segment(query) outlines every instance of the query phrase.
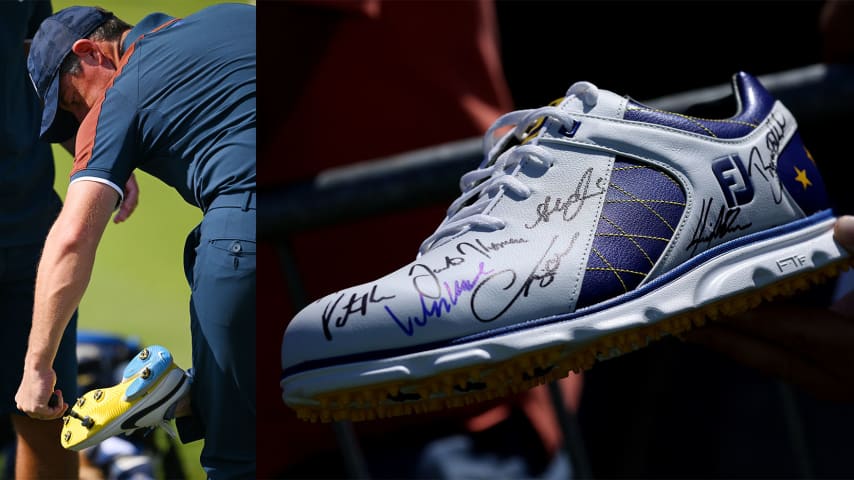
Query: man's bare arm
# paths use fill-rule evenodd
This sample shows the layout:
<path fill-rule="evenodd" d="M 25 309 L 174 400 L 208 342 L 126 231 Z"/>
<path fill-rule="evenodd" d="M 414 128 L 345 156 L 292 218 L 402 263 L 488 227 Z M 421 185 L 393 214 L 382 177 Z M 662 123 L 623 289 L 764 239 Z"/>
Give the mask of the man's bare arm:
<path fill-rule="evenodd" d="M 29 338 L 23 378 L 16 397 L 17 406 L 26 413 L 37 418 L 57 418 L 63 414 L 64 402 L 53 408 L 47 406 L 55 381 L 55 374 L 52 366 L 63 333 L 74 311 L 78 306 L 88 285 L 95 259 L 97 247 L 118 199 L 118 193 L 108 185 L 91 181 L 78 181 L 69 186 L 64 206 L 47 238 L 39 265 L 36 283 L 33 322 Z"/>
<path fill-rule="evenodd" d="M 135 210 L 139 201 L 139 187 L 134 173 L 131 174 L 124 187 L 124 199 L 118 211 L 114 217 L 114 223 L 121 223 L 128 219 Z M 75 155 L 76 136 L 73 136 L 67 140 L 59 143 L 63 148 L 70 153 L 73 159 Z"/>

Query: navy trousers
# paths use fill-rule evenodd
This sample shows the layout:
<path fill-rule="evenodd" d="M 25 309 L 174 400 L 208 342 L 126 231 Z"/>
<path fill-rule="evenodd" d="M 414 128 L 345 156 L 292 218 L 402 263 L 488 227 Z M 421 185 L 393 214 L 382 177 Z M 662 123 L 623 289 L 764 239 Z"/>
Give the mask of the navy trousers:
<path fill-rule="evenodd" d="M 240 194 L 221 196 L 212 202 L 201 222 L 188 236 L 184 253 L 185 270 L 191 289 L 190 309 L 192 344 L 193 378 L 191 393 L 193 416 L 180 418 L 176 423 L 182 441 L 186 442 L 204 438 L 205 442 L 200 461 L 210 479 L 254 478 L 256 468 L 255 411 L 255 370 L 256 216 L 254 191 Z"/>

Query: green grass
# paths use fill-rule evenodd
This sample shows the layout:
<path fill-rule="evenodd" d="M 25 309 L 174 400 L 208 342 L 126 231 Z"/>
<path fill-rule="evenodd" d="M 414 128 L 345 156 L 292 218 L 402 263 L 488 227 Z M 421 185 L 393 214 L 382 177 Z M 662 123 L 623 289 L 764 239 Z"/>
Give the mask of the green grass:
<path fill-rule="evenodd" d="M 136 337 L 144 344 L 160 344 L 170 349 L 179 365 L 185 368 L 191 366 L 191 351 L 188 308 L 190 291 L 184 276 L 182 255 L 185 236 L 201 219 L 201 211 L 187 204 L 172 188 L 143 172 L 137 170 L 136 174 L 140 189 L 140 203 L 134 214 L 125 223 L 108 225 L 99 247 L 92 278 L 79 308 L 79 328 Z M 54 11 L 73 5 L 94 5 L 104 7 L 132 25 L 149 13 L 161 12 L 180 17 L 219 2 L 198 0 L 130 2 L 126 0 L 80 1 L 53 0 Z M 203 441 L 182 445 L 180 452 L 185 469 L 191 479 L 205 479 L 198 460 Z M 56 176 L 55 187 L 62 197 L 67 189 L 72 158 L 63 148 L 55 145 Z"/>

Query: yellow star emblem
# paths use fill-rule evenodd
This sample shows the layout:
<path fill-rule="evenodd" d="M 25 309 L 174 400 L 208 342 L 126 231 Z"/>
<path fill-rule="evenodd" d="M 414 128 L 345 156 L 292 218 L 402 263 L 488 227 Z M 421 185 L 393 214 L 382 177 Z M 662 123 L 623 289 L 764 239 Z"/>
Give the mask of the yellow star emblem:
<path fill-rule="evenodd" d="M 812 182 L 808 179 L 806 174 L 806 170 L 802 170 L 794 167 L 797 174 L 795 180 L 802 184 L 804 189 L 812 185 Z"/>
<path fill-rule="evenodd" d="M 814 164 L 815 164 L 815 161 L 809 150 L 804 147 L 805 152 L 810 161 Z"/>

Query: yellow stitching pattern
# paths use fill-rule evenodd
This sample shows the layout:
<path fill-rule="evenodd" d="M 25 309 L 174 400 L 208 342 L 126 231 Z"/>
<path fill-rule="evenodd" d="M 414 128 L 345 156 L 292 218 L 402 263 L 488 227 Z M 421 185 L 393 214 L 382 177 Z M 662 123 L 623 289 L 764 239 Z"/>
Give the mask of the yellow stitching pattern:
<path fill-rule="evenodd" d="M 611 234 L 614 236 L 625 238 L 629 240 L 643 255 L 647 259 L 651 266 L 653 266 L 654 262 L 645 251 L 637 241 L 635 240 L 634 235 L 628 233 L 617 224 L 608 218 L 604 215 L 602 215 L 601 219 L 607 222 L 621 233 L 621 235 L 617 235 Z"/>
<path fill-rule="evenodd" d="M 590 271 L 606 271 L 615 272 L 636 274 L 644 277 L 647 275 L 643 272 L 641 272 L 625 269 L 614 268 L 609 266 L 608 268 L 602 267 L 588 267 L 587 270 Z M 623 284 L 623 285 L 625 289 L 625 284 Z M 622 279 L 621 282 L 622 284 Z"/>
<path fill-rule="evenodd" d="M 596 248 L 592 248 L 593 253 L 595 253 L 609 268 L 595 267 L 586 267 L 588 271 L 594 270 L 601 271 L 610 271 L 615 275 L 622 286 L 625 292 L 629 291 L 625 283 L 620 276 L 619 273 L 620 270 L 613 267 L 608 261 Z"/>
<path fill-rule="evenodd" d="M 669 200 L 651 199 L 639 199 L 637 200 L 606 200 L 605 203 L 613 204 L 622 203 L 633 203 L 640 202 L 651 203 L 666 204 L 684 207 L 687 205 L 682 202 L 678 202 Z"/>
<path fill-rule="evenodd" d="M 635 234 L 629 234 L 634 238 L 647 239 L 651 240 L 664 241 L 666 242 L 670 240 L 669 238 L 652 236 L 647 235 Z M 611 233 L 596 233 L 595 236 L 608 237 L 623 237 L 623 234 Z"/>
<path fill-rule="evenodd" d="M 629 197 L 633 199 L 638 203 L 644 206 L 648 210 L 652 213 L 665 225 L 673 232 L 676 230 L 656 211 L 644 202 L 644 200 L 640 199 L 628 192 L 623 189 L 619 186 L 613 183 L 610 183 L 610 186 L 614 188 Z"/>
<path fill-rule="evenodd" d="M 666 173 L 658 169 L 650 169 L 654 172 L 660 175 L 673 184 L 681 189 L 683 187 L 676 180 Z M 642 165 L 634 165 L 626 167 L 615 167 L 612 171 L 625 171 L 637 169 L 649 169 L 649 167 Z M 685 206 L 685 204 L 673 203 L 677 205 Z M 650 201 L 656 201 L 654 200 L 647 200 Z M 658 201 L 661 202 L 666 202 L 664 201 Z"/>
<path fill-rule="evenodd" d="M 648 107 L 641 108 L 637 107 L 627 107 L 627 110 L 643 111 L 642 110 L 654 112 L 676 116 L 685 119 L 694 123 L 714 137 L 718 137 L 710 130 L 698 121 L 707 121 L 719 123 L 727 123 L 748 126 L 755 129 L 757 125 L 747 122 L 728 119 L 713 119 L 698 117 L 694 117 L 674 112 L 670 112 Z"/>

